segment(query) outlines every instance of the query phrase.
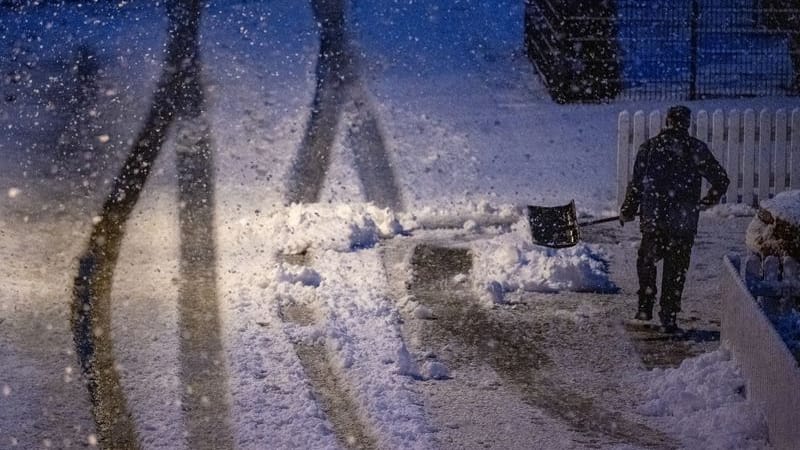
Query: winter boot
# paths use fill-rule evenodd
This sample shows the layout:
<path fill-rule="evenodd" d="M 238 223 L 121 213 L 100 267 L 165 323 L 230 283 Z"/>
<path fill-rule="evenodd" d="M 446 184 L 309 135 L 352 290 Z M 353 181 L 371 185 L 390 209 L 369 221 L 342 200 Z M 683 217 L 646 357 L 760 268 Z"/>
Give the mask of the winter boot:
<path fill-rule="evenodd" d="M 661 320 L 662 328 L 664 333 L 673 334 L 678 333 L 682 331 L 677 324 L 677 312 L 660 312 L 659 315 Z"/>
<path fill-rule="evenodd" d="M 650 321 L 653 317 L 653 304 L 654 303 L 640 300 L 638 306 L 637 312 L 634 318 L 637 320 L 646 321 Z"/>

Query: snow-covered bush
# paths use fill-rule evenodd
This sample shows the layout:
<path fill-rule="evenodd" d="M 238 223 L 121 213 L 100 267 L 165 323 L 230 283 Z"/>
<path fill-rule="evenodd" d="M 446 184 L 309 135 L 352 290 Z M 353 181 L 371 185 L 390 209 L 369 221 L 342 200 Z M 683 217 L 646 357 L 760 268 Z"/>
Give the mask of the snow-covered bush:
<path fill-rule="evenodd" d="M 565 291 L 588 292 L 615 292 L 617 288 L 609 278 L 608 263 L 603 251 L 599 246 L 582 243 L 570 248 L 554 249 L 531 244 L 525 227 L 517 224 L 514 232 L 502 234 L 491 239 L 473 242 L 471 246 L 474 262 L 472 273 L 473 282 L 477 291 L 483 293 L 483 299 L 490 304 L 505 302 L 505 294 L 511 292 L 550 292 Z"/>
<path fill-rule="evenodd" d="M 800 189 L 778 193 L 774 198 L 762 201 L 756 217 L 754 217 L 747 230 L 746 237 L 746 244 L 750 250 L 764 256 L 770 255 L 785 256 L 790 256 L 796 259 L 800 259 Z"/>

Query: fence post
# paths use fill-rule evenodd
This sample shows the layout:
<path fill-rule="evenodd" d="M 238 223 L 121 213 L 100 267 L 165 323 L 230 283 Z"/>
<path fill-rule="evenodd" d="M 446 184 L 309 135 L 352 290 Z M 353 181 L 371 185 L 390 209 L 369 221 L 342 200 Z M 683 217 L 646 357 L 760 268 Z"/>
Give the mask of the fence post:
<path fill-rule="evenodd" d="M 763 279 L 764 285 L 760 290 L 761 292 L 757 294 L 762 296 L 762 304 L 767 314 L 777 314 L 780 310 L 780 288 L 779 284 L 780 280 L 780 258 L 774 255 L 768 255 L 763 262 Z"/>
<path fill-rule="evenodd" d="M 787 170 L 789 162 L 787 156 L 787 117 L 785 109 L 779 109 L 775 115 L 774 127 L 775 131 L 775 153 L 773 167 L 774 167 L 775 181 L 774 185 L 776 195 L 786 189 L 786 184 Z"/>
<path fill-rule="evenodd" d="M 725 117 L 724 113 L 720 108 L 714 111 L 712 118 L 711 141 L 711 151 L 715 158 L 725 167 Z"/>
<path fill-rule="evenodd" d="M 655 110 L 650 113 L 649 117 L 648 132 L 647 134 L 648 138 L 654 137 L 661 131 L 663 123 L 660 110 Z"/>
<path fill-rule="evenodd" d="M 697 113 L 695 123 L 695 137 L 705 142 L 709 142 L 709 118 L 707 110 L 699 110 Z"/>
<path fill-rule="evenodd" d="M 791 138 L 790 152 L 791 156 L 791 164 L 790 183 L 791 189 L 800 189 L 800 108 L 795 108 L 792 113 Z"/>
<path fill-rule="evenodd" d="M 770 180 L 771 170 L 772 124 L 770 111 L 766 109 L 762 109 L 759 115 L 759 132 L 757 162 L 758 166 L 757 170 L 758 178 L 757 201 L 767 200 L 770 196 Z"/>
<path fill-rule="evenodd" d="M 625 195 L 626 186 L 631 177 L 630 171 L 631 163 L 630 161 L 635 150 L 631 148 L 631 141 L 630 114 L 626 109 L 620 113 L 618 119 L 618 130 L 617 169 L 618 188 L 617 195 L 618 206 L 621 206 Z"/>
<path fill-rule="evenodd" d="M 736 109 L 732 109 L 728 118 L 728 134 L 726 168 L 729 177 L 732 181 L 731 185 L 727 191 L 731 194 L 726 194 L 726 202 L 731 203 L 737 203 L 739 191 L 739 174 L 740 168 L 739 161 L 739 157 L 741 150 L 741 117 L 740 112 Z"/>
<path fill-rule="evenodd" d="M 694 137 L 706 143 L 710 143 L 709 136 L 709 118 L 707 110 L 699 110 L 696 115 L 693 128 L 694 130 Z M 702 181 L 702 191 L 705 192 L 708 187 L 708 182 L 704 178 Z"/>
<path fill-rule="evenodd" d="M 789 281 L 791 283 L 795 283 L 800 281 L 800 262 L 793 258 L 786 256 L 783 259 L 783 282 Z"/>
<path fill-rule="evenodd" d="M 755 156 L 755 141 L 756 119 L 755 112 L 751 109 L 747 109 L 744 113 L 743 140 L 742 145 L 742 203 L 750 206 L 754 206 Z"/>
<path fill-rule="evenodd" d="M 781 275 L 780 271 L 781 263 L 781 259 L 777 256 L 773 255 L 769 255 L 764 258 L 763 263 L 763 278 L 765 282 L 769 283 L 778 284 L 781 280 Z"/>
<path fill-rule="evenodd" d="M 761 282 L 763 277 L 762 270 L 762 262 L 760 257 L 755 254 L 751 254 L 745 259 L 745 263 L 743 269 L 743 278 L 748 289 L 752 292 L 756 290 Z"/>
<path fill-rule="evenodd" d="M 644 142 L 646 139 L 646 129 L 645 114 L 643 111 L 639 110 L 634 113 L 633 120 L 633 133 L 632 154 L 635 155 L 639 148 Z M 633 164 L 635 163 L 635 157 L 631 157 L 629 163 L 629 173 L 632 173 Z"/>

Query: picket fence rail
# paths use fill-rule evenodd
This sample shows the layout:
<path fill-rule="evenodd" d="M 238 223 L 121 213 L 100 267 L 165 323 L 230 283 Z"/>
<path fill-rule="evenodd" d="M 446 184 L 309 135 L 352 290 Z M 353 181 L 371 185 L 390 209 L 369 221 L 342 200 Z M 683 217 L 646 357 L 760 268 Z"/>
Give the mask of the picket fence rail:
<path fill-rule="evenodd" d="M 789 111 L 782 109 L 774 110 L 764 109 L 757 113 L 752 109 L 723 111 L 719 108 L 711 113 L 700 109 L 693 117 L 690 134 L 707 143 L 710 150 L 727 171 L 731 184 L 723 201 L 727 203 L 743 203 L 755 207 L 760 200 L 769 198 L 780 192 L 791 189 L 800 189 L 800 107 Z M 666 116 L 658 109 L 647 114 L 640 110 L 632 113 L 623 110 L 618 117 L 617 192 L 618 205 L 622 203 L 628 183 L 632 176 L 636 152 L 645 140 L 658 134 L 664 126 Z"/>

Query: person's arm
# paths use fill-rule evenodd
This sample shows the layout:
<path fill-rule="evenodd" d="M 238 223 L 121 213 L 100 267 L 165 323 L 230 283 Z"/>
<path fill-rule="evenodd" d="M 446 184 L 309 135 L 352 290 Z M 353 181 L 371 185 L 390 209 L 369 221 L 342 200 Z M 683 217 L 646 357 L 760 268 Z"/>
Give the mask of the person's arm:
<path fill-rule="evenodd" d="M 647 160 L 646 155 L 649 151 L 647 145 L 643 144 L 638 151 L 635 160 L 633 176 L 627 186 L 626 195 L 620 210 L 620 220 L 621 224 L 634 220 L 638 212 L 641 200 L 641 195 L 643 188 L 643 178 L 646 171 L 646 166 Z"/>
<path fill-rule="evenodd" d="M 704 206 L 712 206 L 718 203 L 726 192 L 729 185 L 730 181 L 725 170 L 709 150 L 704 143 L 699 150 L 698 168 L 702 177 L 706 179 L 710 184 L 709 190 L 704 197 L 700 200 L 700 204 Z"/>

